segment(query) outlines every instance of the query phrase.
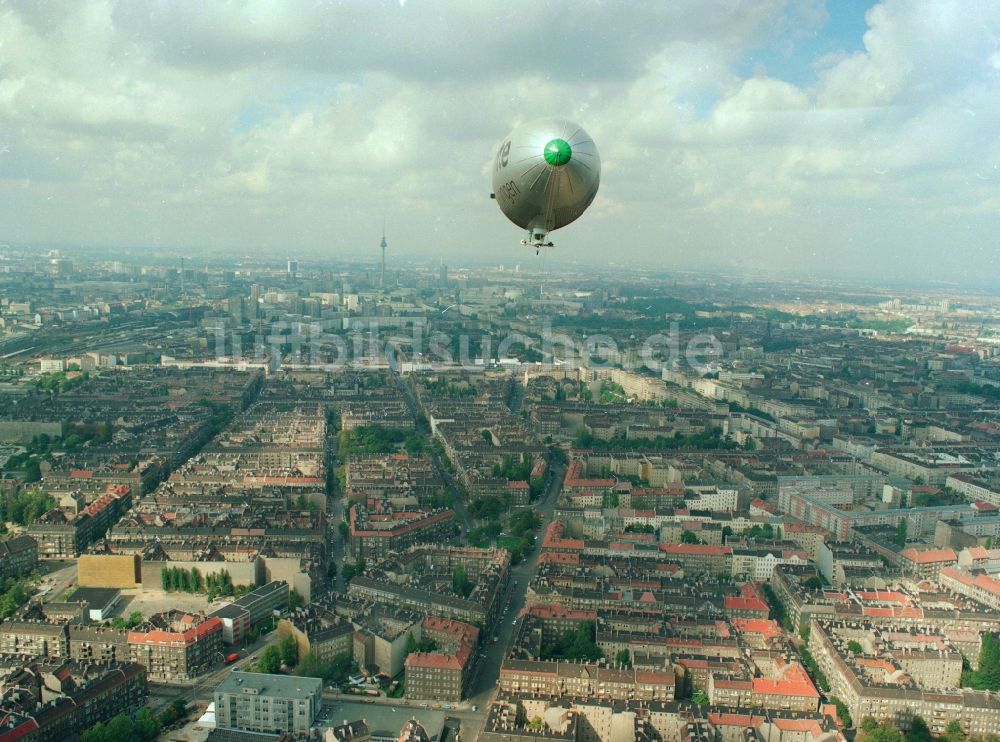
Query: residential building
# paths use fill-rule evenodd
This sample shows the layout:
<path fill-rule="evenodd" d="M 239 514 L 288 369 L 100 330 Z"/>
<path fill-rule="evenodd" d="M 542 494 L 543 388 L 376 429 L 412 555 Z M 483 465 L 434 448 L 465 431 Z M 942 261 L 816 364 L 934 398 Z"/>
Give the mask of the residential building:
<path fill-rule="evenodd" d="M 64 660 L 38 660 L 26 661 L 22 658 L 0 658 L 0 688 L 4 692 L 0 704 L 0 742 L 60 742 L 77 737 L 98 723 L 108 722 L 118 714 L 131 715 L 145 704 L 147 689 L 146 675 L 143 667 L 133 663 L 112 662 L 108 663 L 79 662 Z"/>
<path fill-rule="evenodd" d="M 410 653 L 405 660 L 405 685 L 407 698 L 432 699 L 446 701 L 458 701 L 463 698 L 472 674 L 479 637 L 479 630 L 475 627 L 459 621 L 432 616 L 425 617 L 421 624 L 421 639 L 434 641 L 438 647 L 433 651 Z"/>
<path fill-rule="evenodd" d="M 38 561 L 38 545 L 33 537 L 26 535 L 11 535 L 0 540 L 0 580 L 16 579 L 29 573 L 36 568 Z"/>
<path fill-rule="evenodd" d="M 222 621 L 216 617 L 201 618 L 176 611 L 171 611 L 153 616 L 141 626 L 128 632 L 127 637 L 129 659 L 145 666 L 150 679 L 162 682 L 181 682 L 190 680 L 223 660 Z"/>
<path fill-rule="evenodd" d="M 286 732 L 305 735 L 309 733 L 322 705 L 322 679 L 246 672 L 233 670 L 215 690 L 216 723 L 218 727 L 271 733 Z"/>

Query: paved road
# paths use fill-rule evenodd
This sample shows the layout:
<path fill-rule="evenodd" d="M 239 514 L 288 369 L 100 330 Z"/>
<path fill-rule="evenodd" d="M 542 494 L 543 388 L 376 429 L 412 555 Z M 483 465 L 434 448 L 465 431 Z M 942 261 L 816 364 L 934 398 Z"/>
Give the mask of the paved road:
<path fill-rule="evenodd" d="M 45 576 L 49 581 L 49 588 L 44 597 L 42 602 L 53 602 L 59 600 L 71 585 L 75 585 L 78 574 L 76 560 L 68 563 L 63 561 L 41 561 L 41 571 L 47 571 Z"/>
<path fill-rule="evenodd" d="M 463 532 L 467 532 L 474 527 L 474 522 L 459 494 L 460 488 L 456 483 L 454 478 L 442 462 L 437 452 L 432 446 L 427 446 L 435 468 L 452 496 L 452 505 Z M 398 386 L 408 408 L 415 420 L 420 416 L 427 417 L 426 411 L 422 408 L 407 381 L 398 371 L 393 371 Z M 421 431 L 429 436 L 429 431 Z"/>
<path fill-rule="evenodd" d="M 327 498 L 327 521 L 331 530 L 330 543 L 330 553 L 331 563 L 338 566 L 336 579 L 331 588 L 341 592 L 345 587 L 342 577 L 341 570 L 346 554 L 346 546 L 339 532 L 339 523 L 343 521 L 344 508 L 343 499 L 345 493 L 341 491 L 338 477 L 333 476 L 333 490 Z M 327 456 L 328 466 L 335 468 L 337 464 L 337 451 L 338 443 L 336 435 L 329 436 Z"/>
<path fill-rule="evenodd" d="M 509 608 L 500 621 L 494 633 L 499 641 L 484 648 L 486 657 L 482 658 L 471 687 L 469 703 L 479 705 L 480 712 L 484 711 L 495 695 L 502 660 L 515 631 L 514 620 L 524 608 L 527 588 L 538 562 L 540 549 L 536 548 L 530 557 L 512 569 L 511 598 Z M 541 526 L 539 530 L 539 544 L 546 529 L 552 520 L 553 512 L 561 490 L 565 467 L 559 464 L 551 467 L 543 496 L 533 506 L 541 515 Z"/>

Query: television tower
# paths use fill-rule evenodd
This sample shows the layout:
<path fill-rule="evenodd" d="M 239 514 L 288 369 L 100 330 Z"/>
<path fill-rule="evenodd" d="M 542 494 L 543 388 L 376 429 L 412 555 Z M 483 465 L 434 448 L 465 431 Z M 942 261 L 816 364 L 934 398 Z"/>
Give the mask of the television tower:
<path fill-rule="evenodd" d="M 381 259 L 379 279 L 379 288 L 383 289 L 385 285 L 385 280 L 386 260 L 385 260 L 387 244 L 385 236 L 385 219 L 383 219 L 383 225 L 382 236 L 380 244 L 381 252 Z"/>

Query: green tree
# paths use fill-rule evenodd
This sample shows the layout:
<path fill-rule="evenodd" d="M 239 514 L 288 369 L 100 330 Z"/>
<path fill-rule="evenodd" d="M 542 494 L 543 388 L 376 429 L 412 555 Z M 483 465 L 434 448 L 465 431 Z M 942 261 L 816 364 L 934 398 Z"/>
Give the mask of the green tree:
<path fill-rule="evenodd" d="M 595 641 L 596 635 L 596 625 L 591 620 L 578 623 L 575 629 L 568 630 L 560 637 L 554 641 L 542 647 L 542 659 L 564 659 L 594 662 L 603 656 Z"/>
<path fill-rule="evenodd" d="M 965 733 L 960 723 L 956 720 L 952 720 L 947 724 L 943 737 L 941 738 L 942 742 L 964 742 L 967 738 Z"/>
<path fill-rule="evenodd" d="M 848 650 L 854 654 L 859 655 L 864 653 L 864 650 L 861 644 L 855 640 L 850 640 L 847 645 Z"/>
<path fill-rule="evenodd" d="M 914 716 L 911 722 L 909 730 L 906 732 L 905 737 L 906 742 L 932 742 L 932 736 L 929 728 L 925 720 L 919 716 Z"/>
<path fill-rule="evenodd" d="M 307 652 L 299 661 L 295 669 L 295 675 L 302 677 L 312 677 L 323 678 L 325 673 L 325 664 L 312 652 Z"/>
<path fill-rule="evenodd" d="M 904 742 L 902 733 L 890 725 L 886 722 L 880 723 L 875 722 L 871 717 L 866 717 L 862 722 L 862 730 L 857 738 L 858 742 Z"/>
<path fill-rule="evenodd" d="M 134 732 L 134 724 L 130 717 L 120 713 L 110 720 L 106 726 L 106 731 L 108 739 L 114 742 L 125 742 L 125 740 L 134 740 L 136 736 Z"/>
<path fill-rule="evenodd" d="M 166 568 L 161 570 L 161 586 L 164 591 L 170 591 L 172 588 L 172 584 L 170 570 Z"/>
<path fill-rule="evenodd" d="M 773 540 L 775 537 L 775 531 L 773 526 L 768 523 L 761 525 L 755 525 L 746 531 L 744 535 L 749 538 L 768 540 Z"/>
<path fill-rule="evenodd" d="M 995 691 L 1000 690 L 1000 642 L 996 634 L 986 633 L 981 636 L 981 648 L 979 658 L 979 666 L 977 670 L 963 673 L 963 683 L 979 690 L 986 690 Z"/>
<path fill-rule="evenodd" d="M 276 673 L 280 670 L 282 659 L 281 653 L 277 646 L 273 645 L 268 645 L 261 654 L 257 662 L 256 667 L 257 671 L 263 673 L 272 674 Z"/>
<path fill-rule="evenodd" d="M 299 658 L 298 653 L 298 646 L 294 636 L 292 634 L 288 634 L 283 637 L 279 643 L 279 648 L 281 659 L 285 666 L 292 668 L 297 664 Z"/>
<path fill-rule="evenodd" d="M 159 736 L 161 729 L 161 725 L 159 721 L 152 713 L 149 709 L 144 707 L 137 713 L 134 723 L 134 729 L 136 738 L 142 742 L 152 742 Z"/>
<path fill-rule="evenodd" d="M 463 566 L 460 564 L 455 567 L 453 575 L 452 586 L 454 593 L 464 598 L 468 597 L 474 588 L 474 583 L 469 579 Z"/>
<path fill-rule="evenodd" d="M 82 742 L 112 742 L 105 724 L 100 722 L 97 722 L 88 730 L 83 733 L 81 737 Z"/>
<path fill-rule="evenodd" d="M 836 697 L 830 697 L 831 704 L 833 703 L 837 711 L 837 715 L 841 723 L 846 727 L 852 727 L 852 719 L 847 705 L 840 699 Z"/>
<path fill-rule="evenodd" d="M 307 652 L 300 660 L 294 672 L 295 676 L 321 678 L 326 684 L 337 684 L 345 682 L 351 673 L 356 670 L 356 666 L 351 655 L 346 653 L 337 656 L 330 662 L 324 662 L 311 652 Z"/>
<path fill-rule="evenodd" d="M 302 595 L 296 590 L 292 589 L 289 593 L 289 602 L 288 606 L 290 610 L 295 610 L 304 606 L 305 601 Z"/>
<path fill-rule="evenodd" d="M 615 663 L 618 665 L 629 668 L 632 666 L 632 660 L 630 651 L 627 649 L 623 649 L 618 652 L 615 657 Z"/>
<path fill-rule="evenodd" d="M 710 700 L 707 694 L 702 690 L 697 690 L 693 695 L 691 700 L 695 704 L 699 706 L 705 706 L 710 705 Z"/>
<path fill-rule="evenodd" d="M 692 531 L 684 530 L 681 536 L 681 544 L 703 544 L 704 542 Z"/>
<path fill-rule="evenodd" d="M 901 548 L 905 546 L 907 541 L 907 522 L 905 518 L 901 518 L 898 522 L 894 539 L 894 543 Z"/>
<path fill-rule="evenodd" d="M 187 702 L 179 698 L 172 701 L 168 708 L 163 711 L 159 717 L 159 721 L 164 727 L 186 717 L 187 713 Z"/>

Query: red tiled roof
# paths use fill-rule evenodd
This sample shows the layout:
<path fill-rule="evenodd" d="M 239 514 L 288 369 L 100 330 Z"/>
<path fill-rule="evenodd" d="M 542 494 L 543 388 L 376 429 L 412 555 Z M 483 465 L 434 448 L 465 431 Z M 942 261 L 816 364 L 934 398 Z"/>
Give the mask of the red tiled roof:
<path fill-rule="evenodd" d="M 740 632 L 759 634 L 768 639 L 782 635 L 781 629 L 774 620 L 762 619 L 743 619 L 737 618 L 733 620 L 733 624 Z"/>
<path fill-rule="evenodd" d="M 763 612 L 768 612 L 768 606 L 763 600 L 754 598 L 746 598 L 731 596 L 724 597 L 724 605 L 727 610 L 743 610 Z"/>
<path fill-rule="evenodd" d="M 723 713 L 717 713 L 713 712 L 708 714 L 708 718 L 711 724 L 715 726 L 736 726 L 745 728 L 750 727 L 757 727 L 764 721 L 764 717 L 756 716 L 749 714 Z"/>
<path fill-rule="evenodd" d="M 995 579 L 983 574 L 978 574 L 974 576 L 968 573 L 950 567 L 946 567 L 941 570 L 941 576 L 947 576 L 965 585 L 972 587 L 976 587 L 994 595 L 1000 597 L 1000 580 Z"/>
<path fill-rule="evenodd" d="M 574 488 L 610 488 L 614 486 L 616 480 L 612 479 L 585 479 L 580 476 L 583 471 L 583 463 L 579 460 L 574 460 L 567 469 L 564 479 L 564 488 L 572 490 Z"/>
<path fill-rule="evenodd" d="M 542 545 L 542 549 L 566 549 L 576 551 L 582 551 L 585 546 L 583 539 L 567 539 L 563 538 L 565 527 L 563 523 L 559 521 L 554 521 L 549 525 L 543 538 Z"/>
<path fill-rule="evenodd" d="M 957 557 L 954 551 L 948 548 L 942 549 L 931 549 L 924 551 L 919 551 L 912 546 L 900 552 L 900 556 L 917 564 L 927 564 L 943 562 L 955 562 Z"/>
<path fill-rule="evenodd" d="M 222 630 L 222 621 L 217 617 L 210 617 L 191 628 L 182 632 L 163 630 L 154 630 L 146 632 L 138 631 L 128 631 L 127 642 L 131 644 L 147 645 L 152 644 L 169 644 L 173 646 L 189 646 L 201 640 L 211 633 Z"/>
<path fill-rule="evenodd" d="M 910 598 L 901 592 L 895 591 L 859 591 L 855 594 L 862 600 L 892 603 L 897 603 L 901 605 L 912 603 Z"/>
<path fill-rule="evenodd" d="M 761 694 L 812 698 L 819 699 L 819 694 L 812 682 L 802 667 L 795 663 L 788 668 L 781 679 L 754 678 L 752 682 L 753 692 Z"/>
<path fill-rule="evenodd" d="M 39 726 L 36 720 L 31 718 L 27 718 L 13 728 L 0 732 L 0 742 L 15 742 L 31 734 L 37 730 Z M 11 721 L 11 714 L 5 714 L 0 717 L 0 725 L 5 726 Z"/>
<path fill-rule="evenodd" d="M 778 717 L 772 721 L 780 730 L 791 732 L 807 732 L 815 737 L 819 737 L 823 732 L 822 728 L 816 720 L 812 719 L 792 719 Z"/>

